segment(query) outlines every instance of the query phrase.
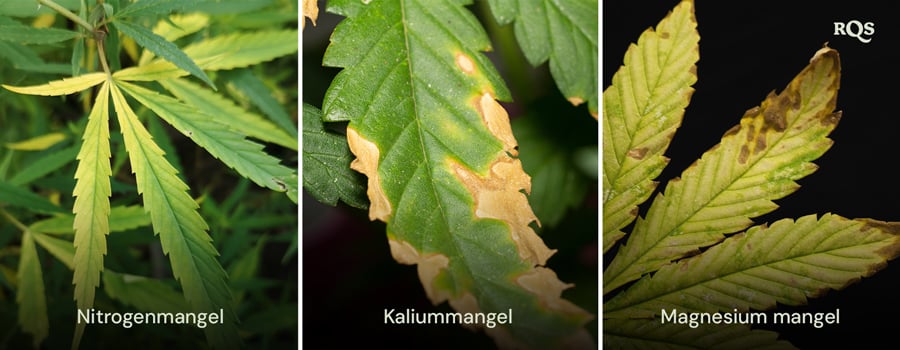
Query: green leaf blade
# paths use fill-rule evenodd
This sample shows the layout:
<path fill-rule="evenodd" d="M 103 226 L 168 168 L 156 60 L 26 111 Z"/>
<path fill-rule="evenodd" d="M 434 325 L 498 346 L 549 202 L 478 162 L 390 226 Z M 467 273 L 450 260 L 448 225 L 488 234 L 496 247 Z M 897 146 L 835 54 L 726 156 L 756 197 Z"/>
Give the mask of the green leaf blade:
<path fill-rule="evenodd" d="M 163 250 L 170 258 L 173 274 L 182 285 L 185 298 L 195 312 L 217 312 L 224 309 L 224 324 L 207 327 L 204 331 L 210 344 L 216 348 L 235 348 L 241 343 L 236 327 L 237 318 L 232 306 L 232 298 L 225 271 L 216 259 L 217 253 L 206 230 L 208 226 L 197 211 L 198 205 L 187 193 L 188 187 L 176 175 L 176 170 L 162 157 L 162 152 L 128 105 L 123 95 L 116 84 L 111 84 L 112 98 L 131 163 L 132 170 L 135 174 L 139 193 L 143 195 L 144 205 L 150 216 L 155 233 L 159 235 Z"/>
<path fill-rule="evenodd" d="M 149 30 L 139 25 L 134 24 L 127 21 L 113 21 L 113 25 L 124 34 L 135 40 L 138 44 L 181 69 L 200 79 L 215 90 L 215 85 L 202 69 L 184 52 L 172 43 Z"/>
<path fill-rule="evenodd" d="M 137 17 L 162 14 L 167 14 L 174 11 L 187 9 L 197 4 L 206 1 L 204 0 L 142 0 L 131 4 L 130 4 L 115 14 L 115 17 Z"/>
<path fill-rule="evenodd" d="M 298 32 L 294 30 L 270 30 L 248 33 L 236 33 L 223 35 L 186 46 L 183 52 L 203 69 L 214 71 L 241 68 L 272 60 L 276 58 L 296 52 L 298 48 Z M 146 64 L 136 67 L 125 68 L 113 74 L 116 79 L 127 81 L 152 81 L 178 77 L 188 74 L 185 70 L 171 62 L 159 60 L 154 60 Z"/>
<path fill-rule="evenodd" d="M 637 44 L 630 46 L 625 56 L 624 64 L 613 77 L 612 85 L 604 91 L 603 132 L 603 252 L 608 251 L 625 234 L 620 231 L 637 217 L 637 206 L 648 199 L 658 184 L 653 181 L 662 171 L 668 161 L 663 155 L 668 147 L 672 137 L 680 125 L 693 90 L 691 86 L 696 82 L 696 63 L 699 59 L 699 36 L 693 14 L 692 2 L 686 0 L 678 6 L 652 30 L 648 29 L 640 37 Z"/>
<path fill-rule="evenodd" d="M 281 192 L 288 191 L 287 187 L 277 180 L 291 176 L 293 170 L 281 165 L 279 160 L 263 152 L 263 146 L 246 139 L 244 135 L 218 122 L 213 118 L 201 112 L 170 97 L 124 82 L 118 82 L 119 86 L 135 99 L 139 101 L 221 161 L 242 175 L 252 180 L 260 186 Z"/>
<path fill-rule="evenodd" d="M 359 173 L 350 169 L 350 163 L 354 159 L 347 144 L 345 136 L 327 132 L 324 127 L 321 117 L 321 111 L 311 105 L 303 104 L 303 188 L 319 201 L 334 206 L 341 200 L 353 207 L 363 209 L 368 209 L 368 201 L 366 197 L 364 182 Z"/>
<path fill-rule="evenodd" d="M 604 275 L 604 293 L 658 269 L 669 262 L 722 240 L 724 234 L 737 232 L 751 226 L 751 218 L 770 212 L 777 207 L 772 201 L 790 194 L 799 187 L 795 181 L 815 171 L 816 167 L 812 162 L 827 151 L 833 142 L 827 137 L 840 119 L 840 112 L 834 112 L 840 77 L 840 62 L 838 52 L 824 47 L 816 53 L 808 66 L 797 75 L 780 94 L 771 93 L 760 105 L 747 111 L 738 125 L 725 133 L 719 145 L 709 150 L 677 179 L 670 182 L 664 192 L 655 199 L 644 220 L 638 219 L 630 238 L 610 264 Z"/>
<path fill-rule="evenodd" d="M 205 89 L 198 85 L 184 79 L 165 79 L 159 83 L 175 96 L 186 104 L 191 105 L 208 115 L 217 116 L 216 120 L 235 130 L 239 130 L 246 135 L 260 140 L 277 144 L 297 151 L 298 140 L 284 131 L 282 127 L 277 126 L 268 120 L 254 113 L 248 111 L 240 107 L 232 101 Z"/>
<path fill-rule="evenodd" d="M 43 276 L 39 256 L 31 233 L 26 231 L 23 235 L 20 251 L 20 258 L 17 276 L 18 286 L 16 301 L 19 305 L 18 316 L 18 322 L 24 331 L 32 335 L 33 339 L 32 343 L 35 348 L 39 348 L 41 343 L 49 335 L 49 325 Z"/>
<path fill-rule="evenodd" d="M 583 326 L 593 316 L 560 296 L 569 285 L 561 282 L 553 271 L 543 267 L 552 253 L 529 225 L 536 219 L 527 201 L 530 179 L 521 166 L 506 112 L 496 100 L 507 100 L 510 94 L 489 61 L 478 51 L 488 49 L 487 37 L 475 18 L 457 1 L 406 1 L 333 4 L 354 13 L 336 28 L 323 63 L 344 68 L 333 81 L 324 101 L 325 120 L 351 120 L 346 132 L 350 148 L 357 158 L 350 166 L 368 176 L 369 218 L 385 221 L 391 253 L 399 263 L 417 265 L 420 279 L 430 300 L 436 305 L 446 301 L 459 312 L 507 312 L 511 308 L 518 315 L 515 323 L 486 330 L 500 346 L 554 348 L 567 341 L 587 348 L 595 345 Z"/>
<path fill-rule="evenodd" d="M 38 28 L 22 25 L 0 25 L 0 33 L 3 33 L 0 39 L 11 42 L 26 44 L 49 44 L 69 40 L 78 37 L 80 33 L 68 30 L 56 28 Z"/>
<path fill-rule="evenodd" d="M 47 199 L 23 188 L 15 186 L 5 181 L 0 181 L 0 203 L 4 203 L 11 206 L 14 206 L 38 212 L 51 213 L 60 213 L 65 211 Z"/>
<path fill-rule="evenodd" d="M 900 254 L 900 224 L 866 220 L 851 220 L 827 213 L 820 218 L 812 215 L 793 220 L 788 219 L 780 220 L 767 227 L 753 227 L 745 233 L 732 236 L 698 256 L 661 268 L 651 277 L 644 278 L 605 304 L 605 318 L 642 317 L 659 314 L 660 310 L 676 308 L 684 312 L 702 312 L 764 310 L 774 307 L 778 303 L 788 305 L 804 305 L 808 298 L 819 296 L 830 289 L 841 289 L 863 277 L 867 277 L 884 267 L 885 263 Z"/>
<path fill-rule="evenodd" d="M 598 107 L 598 44 L 599 40 L 598 27 L 598 2 L 594 0 L 528 0 L 515 2 L 492 0 L 489 3 L 495 19 L 502 25 L 515 20 L 514 29 L 518 43 L 529 62 L 535 67 L 549 60 L 550 71 L 559 89 L 568 100 L 576 106 L 587 101 L 590 112 L 596 118 Z"/>

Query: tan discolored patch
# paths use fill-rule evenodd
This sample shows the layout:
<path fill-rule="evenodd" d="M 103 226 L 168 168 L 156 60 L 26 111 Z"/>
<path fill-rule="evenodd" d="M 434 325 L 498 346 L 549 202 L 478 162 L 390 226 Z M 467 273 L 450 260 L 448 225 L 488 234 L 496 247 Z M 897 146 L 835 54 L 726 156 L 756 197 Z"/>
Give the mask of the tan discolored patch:
<path fill-rule="evenodd" d="M 582 98 L 577 96 L 567 98 L 567 99 L 572 105 L 577 106 L 585 102 L 586 101 Z"/>
<path fill-rule="evenodd" d="M 537 295 L 543 304 L 550 309 L 569 315 L 576 315 L 584 318 L 585 322 L 593 318 L 593 316 L 573 303 L 561 298 L 562 292 L 566 289 L 573 287 L 575 285 L 564 283 L 559 280 L 556 274 L 553 270 L 542 267 L 535 267 L 534 269 L 520 276 L 516 279 L 516 283 L 533 294 Z"/>
<path fill-rule="evenodd" d="M 472 294 L 467 292 L 461 297 L 454 299 L 450 299 L 449 302 L 452 308 L 461 313 L 480 313 L 481 310 L 476 299 Z M 475 330 L 482 325 L 476 324 L 464 324 L 463 326 L 471 330 Z"/>
<path fill-rule="evenodd" d="M 463 53 L 460 52 L 456 54 L 455 61 L 458 67 L 465 73 L 470 75 L 475 73 L 475 64 L 473 60 L 469 57 Z"/>
<path fill-rule="evenodd" d="M 363 138 L 356 130 L 348 126 L 347 131 L 347 137 L 350 150 L 357 158 L 351 162 L 351 168 L 366 175 L 368 179 L 367 186 L 367 195 L 370 201 L 369 214 L 370 220 L 379 220 L 387 222 L 391 213 L 391 205 L 381 186 L 381 182 L 378 172 L 378 166 L 380 153 L 376 144 Z"/>
<path fill-rule="evenodd" d="M 512 239 L 516 245 L 519 254 L 522 259 L 536 265 L 544 265 L 547 259 L 554 254 L 555 250 L 550 250 L 528 224 L 538 221 L 529 204 L 525 193 L 530 192 L 531 184 L 530 177 L 523 171 L 520 160 L 507 157 L 502 157 L 493 164 L 487 177 L 484 178 L 455 162 L 451 162 L 451 167 L 458 178 L 466 187 L 472 195 L 475 201 L 475 216 L 479 218 L 489 218 L 501 220 L 509 225 Z"/>
<path fill-rule="evenodd" d="M 482 327 L 488 335 L 492 337 L 497 345 L 499 349 L 529 349 L 529 347 L 514 337 L 509 332 L 504 325 L 498 325 L 493 328 L 488 328 L 481 324 L 463 324 L 463 326 L 471 330 L 476 330 Z M 452 299 L 448 302 L 457 312 L 464 313 L 478 313 L 482 312 L 475 297 L 471 293 L 466 293 L 461 297 L 456 299 Z"/>
<path fill-rule="evenodd" d="M 400 263 L 410 265 L 417 265 L 417 271 L 422 284 L 430 301 L 436 305 L 450 298 L 450 292 L 440 289 L 434 287 L 434 280 L 441 272 L 447 268 L 449 264 L 449 260 L 446 256 L 439 254 L 422 254 L 408 242 L 389 237 L 388 241 L 391 253 L 394 259 Z"/>
<path fill-rule="evenodd" d="M 490 93 L 484 93 L 478 99 L 475 104 L 476 108 L 490 132 L 502 142 L 504 146 L 504 150 L 514 156 L 518 155 L 518 147 L 517 142 L 512 132 L 508 115 L 506 111 L 493 97 Z"/>
<path fill-rule="evenodd" d="M 646 155 L 649 149 L 645 147 L 641 147 L 643 148 L 637 148 L 629 150 L 626 154 L 626 156 L 639 160 L 642 160 Z"/>
<path fill-rule="evenodd" d="M 314 26 L 316 26 L 316 22 L 318 14 L 318 8 L 316 0 L 302 0 L 302 10 L 303 16 L 309 18 Z M 305 19 L 301 23 L 301 29 L 304 29 L 305 25 Z"/>

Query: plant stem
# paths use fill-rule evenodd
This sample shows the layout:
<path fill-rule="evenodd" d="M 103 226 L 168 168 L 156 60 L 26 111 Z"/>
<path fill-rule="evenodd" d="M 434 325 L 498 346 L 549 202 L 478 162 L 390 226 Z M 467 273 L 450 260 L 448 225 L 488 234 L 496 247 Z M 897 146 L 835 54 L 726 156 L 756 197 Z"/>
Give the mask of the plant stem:
<path fill-rule="evenodd" d="M 52 0 L 35 0 L 40 4 L 44 5 L 56 11 L 62 15 L 85 28 L 89 31 L 94 31 L 94 28 L 95 27 L 67 9 L 56 3 Z"/>
<path fill-rule="evenodd" d="M 98 31 L 95 39 L 97 43 L 98 55 L 102 66 L 104 71 L 107 75 L 111 75 L 111 71 L 108 65 L 106 57 L 105 48 L 105 37 L 106 32 L 102 31 Z"/>

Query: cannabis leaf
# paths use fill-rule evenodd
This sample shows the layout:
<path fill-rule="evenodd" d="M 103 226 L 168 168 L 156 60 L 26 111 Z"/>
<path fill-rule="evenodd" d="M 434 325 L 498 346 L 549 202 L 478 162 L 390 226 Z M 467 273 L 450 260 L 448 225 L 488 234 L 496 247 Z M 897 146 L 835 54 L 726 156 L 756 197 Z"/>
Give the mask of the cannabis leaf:
<path fill-rule="evenodd" d="M 47 316 L 47 308 L 42 271 L 40 262 L 32 235 L 26 231 L 23 235 L 20 250 L 20 258 L 17 279 L 19 285 L 16 300 L 19 304 L 18 322 L 22 326 L 23 330 L 33 335 L 33 345 L 36 349 L 49 333 L 49 324 Z"/>
<path fill-rule="evenodd" d="M 522 169 L 506 112 L 496 100 L 508 100 L 510 95 L 490 63 L 481 52 L 491 46 L 476 18 L 460 5 L 470 2 L 405 0 L 381 2 L 331 1 L 328 10 L 347 17 L 335 30 L 323 64 L 343 68 L 328 90 L 323 107 L 325 121 L 348 121 L 347 140 L 356 159 L 350 166 L 368 176 L 369 217 L 387 222 L 388 243 L 397 262 L 418 265 L 419 277 L 429 298 L 435 304 L 447 301 L 459 312 L 505 312 L 511 309 L 520 316 L 515 323 L 486 330 L 501 347 L 555 348 L 565 343 L 592 347 L 593 340 L 582 327 L 592 316 L 559 296 L 569 285 L 560 281 L 552 270 L 542 266 L 553 253 L 529 226 L 536 221 L 525 195 L 530 190 L 530 179 Z"/>
<path fill-rule="evenodd" d="M 661 173 L 668 161 L 663 155 L 681 121 L 693 90 L 691 86 L 696 80 L 696 63 L 699 58 L 699 36 L 693 14 L 693 2 L 686 1 L 681 3 L 657 26 L 656 30 L 648 29 L 639 38 L 637 45 L 631 45 L 625 55 L 624 65 L 614 75 L 612 85 L 604 91 L 603 120 L 603 252 L 608 251 L 624 234 L 621 230 L 633 221 L 637 214 L 637 206 L 649 198 L 656 186 L 653 180 Z"/>
<path fill-rule="evenodd" d="M 321 118 L 321 110 L 304 103 L 302 116 L 303 120 L 303 187 L 314 197 L 321 202 L 336 206 L 339 199 L 351 206 L 362 209 L 366 209 L 368 204 L 365 194 L 364 180 L 360 179 L 360 174 L 349 168 L 353 157 L 348 147 L 345 136 L 326 131 Z"/>
<path fill-rule="evenodd" d="M 900 224 L 867 219 L 848 219 L 832 214 L 779 220 L 771 225 L 752 226 L 752 219 L 778 208 L 773 202 L 800 188 L 796 181 L 818 169 L 813 162 L 833 145 L 828 137 L 842 116 L 835 111 L 840 78 L 840 60 L 838 52 L 825 46 L 814 54 L 809 63 L 780 93 L 771 92 L 759 106 L 747 110 L 738 125 L 724 133 L 719 144 L 707 151 L 653 199 L 644 217 L 637 217 L 627 242 L 618 246 L 618 251 L 604 272 L 604 295 L 623 288 L 604 304 L 604 331 L 613 347 L 638 347 L 664 344 L 703 347 L 721 346 L 729 348 L 740 345 L 734 339 L 746 339 L 756 347 L 789 348 L 789 344 L 745 327 L 702 326 L 702 330 L 691 330 L 685 325 L 660 325 L 660 310 L 677 310 L 681 312 L 742 312 L 771 309 L 777 304 L 800 305 L 830 289 L 841 289 L 860 278 L 869 276 L 900 254 Z M 691 1 L 683 1 L 654 31 L 648 30 L 626 55 L 626 63 L 613 77 L 613 85 L 604 92 L 604 163 L 605 177 L 604 218 L 615 223 L 603 229 L 614 236 L 603 241 L 612 245 L 622 234 L 618 231 L 628 225 L 655 186 L 652 180 L 667 161 L 662 155 L 677 124 L 659 120 L 659 114 L 681 116 L 695 78 L 693 65 L 696 60 L 696 34 Z M 680 51 L 676 33 L 690 33 L 692 44 Z M 670 57 L 665 65 L 647 62 L 647 58 Z M 652 88 L 661 79 L 667 83 L 664 89 Z M 667 48 L 662 55 L 653 54 L 655 47 Z"/>
<path fill-rule="evenodd" d="M 778 335 L 775 331 L 753 330 L 748 325 L 728 325 L 706 324 L 693 328 L 678 324 L 662 324 L 656 319 L 609 319 L 604 321 L 603 343 L 607 348 L 620 349 L 627 348 L 650 349 L 709 349 L 750 350 L 765 349 L 769 350 L 784 349 L 796 349 L 789 342 L 777 339 Z"/>
<path fill-rule="evenodd" d="M 700 255 L 662 268 L 651 278 L 645 278 L 605 304 L 604 317 L 631 317 L 652 316 L 664 308 L 674 308 L 686 312 L 746 311 L 750 309 L 763 310 L 774 307 L 776 303 L 787 305 L 805 305 L 808 297 L 816 297 L 831 289 L 841 289 L 852 282 L 871 275 L 889 259 L 896 257 L 900 248 L 900 224 L 866 220 L 850 220 L 829 213 L 817 219 L 815 215 L 804 216 L 796 220 L 786 219 L 780 220 L 767 227 L 756 226 L 741 234 L 732 236 Z"/>
<path fill-rule="evenodd" d="M 518 43 L 530 64 L 537 66 L 549 60 L 550 71 L 563 95 L 575 106 L 587 101 L 590 112 L 596 119 L 598 107 L 597 96 L 598 55 L 598 1 L 594 0 L 489 0 L 488 3 L 497 22 L 502 25 L 515 21 L 514 29 Z"/>
<path fill-rule="evenodd" d="M 125 21 L 112 21 L 113 25 L 124 34 L 132 38 L 139 44 L 146 49 L 163 58 L 180 68 L 199 78 L 211 87 L 215 89 L 215 85 L 202 69 L 184 52 L 180 50 L 177 46 L 149 30 L 141 26 Z"/>

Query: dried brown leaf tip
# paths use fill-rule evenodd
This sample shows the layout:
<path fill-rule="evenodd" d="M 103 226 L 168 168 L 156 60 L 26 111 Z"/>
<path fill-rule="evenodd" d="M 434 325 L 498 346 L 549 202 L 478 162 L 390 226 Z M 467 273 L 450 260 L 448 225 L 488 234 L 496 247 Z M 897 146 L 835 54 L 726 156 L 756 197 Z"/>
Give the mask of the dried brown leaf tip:
<path fill-rule="evenodd" d="M 316 22 L 318 14 L 317 0 L 302 0 L 302 12 L 303 16 L 309 18 L 314 26 L 316 26 Z M 305 29 L 305 20 L 301 20 L 301 29 Z"/>
<path fill-rule="evenodd" d="M 525 289 L 538 296 L 541 303 L 547 308 L 578 319 L 582 324 L 586 323 L 594 318 L 594 316 L 572 303 L 562 298 L 561 295 L 564 290 L 574 286 L 573 284 L 564 283 L 559 280 L 555 272 L 550 269 L 542 267 L 535 267 L 535 268 L 517 278 L 516 282 Z M 561 345 L 561 349 L 586 349 L 594 347 L 593 339 L 587 331 L 582 328 L 577 331 L 565 339 Z"/>
<path fill-rule="evenodd" d="M 352 153 L 357 157 L 351 164 L 351 168 L 366 175 L 368 179 L 367 186 L 367 194 L 370 201 L 369 214 L 370 220 L 379 220 L 387 222 L 391 213 L 391 205 L 381 186 L 381 180 L 378 174 L 378 168 L 380 152 L 376 144 L 362 137 L 355 129 L 348 127 L 347 132 L 348 145 Z"/>

